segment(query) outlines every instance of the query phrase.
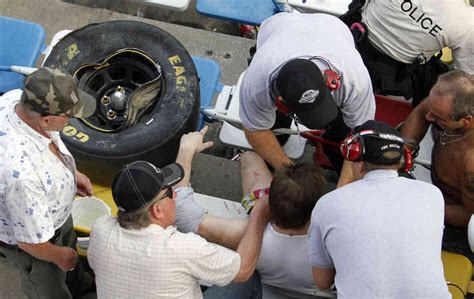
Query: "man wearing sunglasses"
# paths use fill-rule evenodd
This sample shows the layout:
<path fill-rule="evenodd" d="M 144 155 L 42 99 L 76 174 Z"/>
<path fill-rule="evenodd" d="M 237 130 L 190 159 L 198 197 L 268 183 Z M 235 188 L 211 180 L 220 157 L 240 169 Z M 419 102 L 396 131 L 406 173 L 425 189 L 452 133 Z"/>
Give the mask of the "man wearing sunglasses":
<path fill-rule="evenodd" d="M 215 244 L 209 243 L 204 239 L 192 233 L 181 233 L 174 227 L 177 213 L 181 213 L 180 203 L 183 193 L 190 189 L 189 182 L 193 155 L 211 146 L 212 142 L 202 142 L 208 127 L 203 130 L 187 134 L 182 137 L 176 162 L 160 169 L 145 161 L 137 161 L 126 165 L 114 179 L 112 187 L 113 198 L 118 208 L 118 217 L 105 216 L 97 220 L 93 225 L 88 253 L 89 262 L 96 275 L 97 293 L 99 298 L 244 298 L 261 298 L 261 286 L 259 277 L 254 272 L 261 245 L 264 229 L 269 217 L 268 204 L 263 200 L 255 206 L 245 233 L 235 252 Z M 215 285 L 202 293 L 199 280 L 207 281 Z"/>
<path fill-rule="evenodd" d="M 271 130 L 277 118 L 277 110 L 288 117 L 293 118 L 310 129 L 326 129 L 326 138 L 336 141 L 342 140 L 352 129 L 375 116 L 375 100 L 369 75 L 354 44 L 353 38 L 347 26 L 335 17 L 323 14 L 295 14 L 281 13 L 263 21 L 257 40 L 257 50 L 244 76 L 240 90 L 240 116 L 247 139 L 252 147 L 268 163 L 277 170 L 292 163 L 283 150 Z M 340 168 L 343 162 L 339 155 L 329 156 L 336 168 Z"/>

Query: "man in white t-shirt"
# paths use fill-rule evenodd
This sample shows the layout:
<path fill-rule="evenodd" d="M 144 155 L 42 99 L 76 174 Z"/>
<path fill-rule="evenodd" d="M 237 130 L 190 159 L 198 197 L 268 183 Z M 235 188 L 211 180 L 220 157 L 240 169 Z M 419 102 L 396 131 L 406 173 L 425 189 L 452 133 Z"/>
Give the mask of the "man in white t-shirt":
<path fill-rule="evenodd" d="M 211 142 L 203 143 L 203 138 L 207 130 L 206 126 L 202 131 L 187 134 L 182 137 L 176 162 L 161 169 L 145 161 L 136 161 L 125 166 L 115 178 L 112 187 L 113 198 L 118 208 L 118 217 L 105 216 L 98 219 L 93 225 L 88 253 L 89 262 L 96 275 L 97 293 L 99 298 L 203 298 L 261 298 L 261 285 L 257 274 L 253 275 L 260 248 L 264 228 L 268 220 L 268 205 L 263 200 L 255 207 L 244 235 L 235 252 L 231 250 L 209 242 L 195 234 L 178 232 L 173 225 L 176 219 L 176 202 L 179 189 L 188 188 L 193 155 L 211 146 Z M 216 285 L 202 293 L 199 283 L 200 279 Z"/>
<path fill-rule="evenodd" d="M 262 23 L 257 39 L 256 52 L 244 76 L 240 89 L 240 100 L 239 113 L 247 139 L 254 150 L 276 170 L 293 163 L 285 153 L 271 130 L 277 118 L 277 110 L 284 115 L 294 119 L 310 129 L 326 129 L 325 138 L 340 142 L 352 129 L 375 116 L 375 100 L 369 74 L 354 44 L 353 37 L 345 24 L 335 17 L 327 14 L 303 14 L 281 13 L 267 19 Z M 338 170 L 341 166 L 342 160 L 339 156 L 333 156 L 327 151 L 332 163 Z"/>
<path fill-rule="evenodd" d="M 414 97 L 415 104 L 425 98 L 436 81 L 437 75 L 447 69 L 438 68 L 437 58 L 433 58 L 431 62 L 421 65 L 445 47 L 451 48 L 453 56 L 454 68 L 474 74 L 474 8 L 462 0 L 442 0 L 438 1 L 424 0 L 354 0 L 348 13 L 341 17 L 354 31 L 358 48 L 370 73 L 376 93 L 399 95 L 409 98 Z"/>
<path fill-rule="evenodd" d="M 443 231 L 444 205 L 442 193 L 437 187 L 427 183 L 398 176 L 397 170 L 400 168 L 404 142 L 397 130 L 381 122 L 369 121 L 357 128 L 353 134 L 344 140 L 341 149 L 342 155 L 352 163 L 353 182 L 326 194 L 317 203 L 312 213 L 309 231 L 309 256 L 316 284 L 323 290 L 335 284 L 338 298 L 451 298 L 446 284 L 441 257 L 441 243 Z"/>

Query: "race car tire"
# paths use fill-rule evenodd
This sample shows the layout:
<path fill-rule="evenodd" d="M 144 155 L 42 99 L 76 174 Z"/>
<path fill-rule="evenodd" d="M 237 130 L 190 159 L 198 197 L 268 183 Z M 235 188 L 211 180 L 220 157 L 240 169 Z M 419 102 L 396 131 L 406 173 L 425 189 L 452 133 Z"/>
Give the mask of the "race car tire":
<path fill-rule="evenodd" d="M 198 76 L 191 57 L 179 41 L 164 30 L 149 24 L 133 21 L 112 21 L 103 23 L 91 24 L 71 32 L 56 44 L 44 64 L 49 67 L 60 67 L 77 76 L 81 88 L 81 74 L 76 72 L 87 64 L 98 64 L 112 53 L 126 49 L 137 50 L 138 53 L 144 53 L 151 59 L 150 68 L 155 63 L 162 76 L 162 87 L 155 104 L 134 126 L 113 132 L 106 132 L 93 126 L 85 119 L 77 119 L 71 118 L 68 124 L 61 132 L 62 139 L 75 159 L 79 170 L 87 174 L 94 182 L 109 186 L 115 174 L 126 164 L 136 160 L 146 160 L 160 167 L 175 161 L 181 136 L 188 132 L 196 130 L 198 126 L 200 101 Z M 96 98 L 99 106 L 102 95 L 97 93 Z M 133 67 L 140 66 L 144 62 L 137 62 Z M 84 86 L 86 91 L 94 86 Z"/>

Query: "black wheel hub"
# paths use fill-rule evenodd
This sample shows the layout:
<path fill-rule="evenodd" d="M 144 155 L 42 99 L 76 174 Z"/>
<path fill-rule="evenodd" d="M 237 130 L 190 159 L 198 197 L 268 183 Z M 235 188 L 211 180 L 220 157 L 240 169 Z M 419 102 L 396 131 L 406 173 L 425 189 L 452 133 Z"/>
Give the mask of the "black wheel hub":
<path fill-rule="evenodd" d="M 91 116 L 83 120 L 85 124 L 94 129 L 104 132 L 113 132 L 119 129 L 126 120 L 126 108 L 131 94 L 136 89 L 160 75 L 160 70 L 156 63 L 145 53 L 134 50 L 123 50 L 111 55 L 100 64 L 89 64 L 81 66 L 75 73 L 79 80 L 78 87 L 96 98 L 97 102 L 96 112 Z M 159 94 L 155 100 L 155 105 L 159 98 Z"/>

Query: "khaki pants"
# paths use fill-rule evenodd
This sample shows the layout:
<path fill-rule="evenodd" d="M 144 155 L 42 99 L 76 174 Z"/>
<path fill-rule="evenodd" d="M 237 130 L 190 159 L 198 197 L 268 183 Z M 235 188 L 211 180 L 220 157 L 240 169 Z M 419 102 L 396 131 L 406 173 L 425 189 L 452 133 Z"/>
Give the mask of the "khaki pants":
<path fill-rule="evenodd" d="M 21 290 L 30 298 L 72 298 L 77 296 L 90 288 L 93 281 L 89 274 L 84 272 L 82 266 L 79 261 L 74 271 L 64 272 L 54 264 L 37 259 L 15 246 L 6 246 L 0 245 L 0 262 L 6 262 L 20 271 L 21 279 Z M 72 219 L 70 216 L 61 229 L 61 232 L 58 238 L 52 243 L 59 246 L 66 246 L 75 249 L 77 239 L 73 228 Z"/>

